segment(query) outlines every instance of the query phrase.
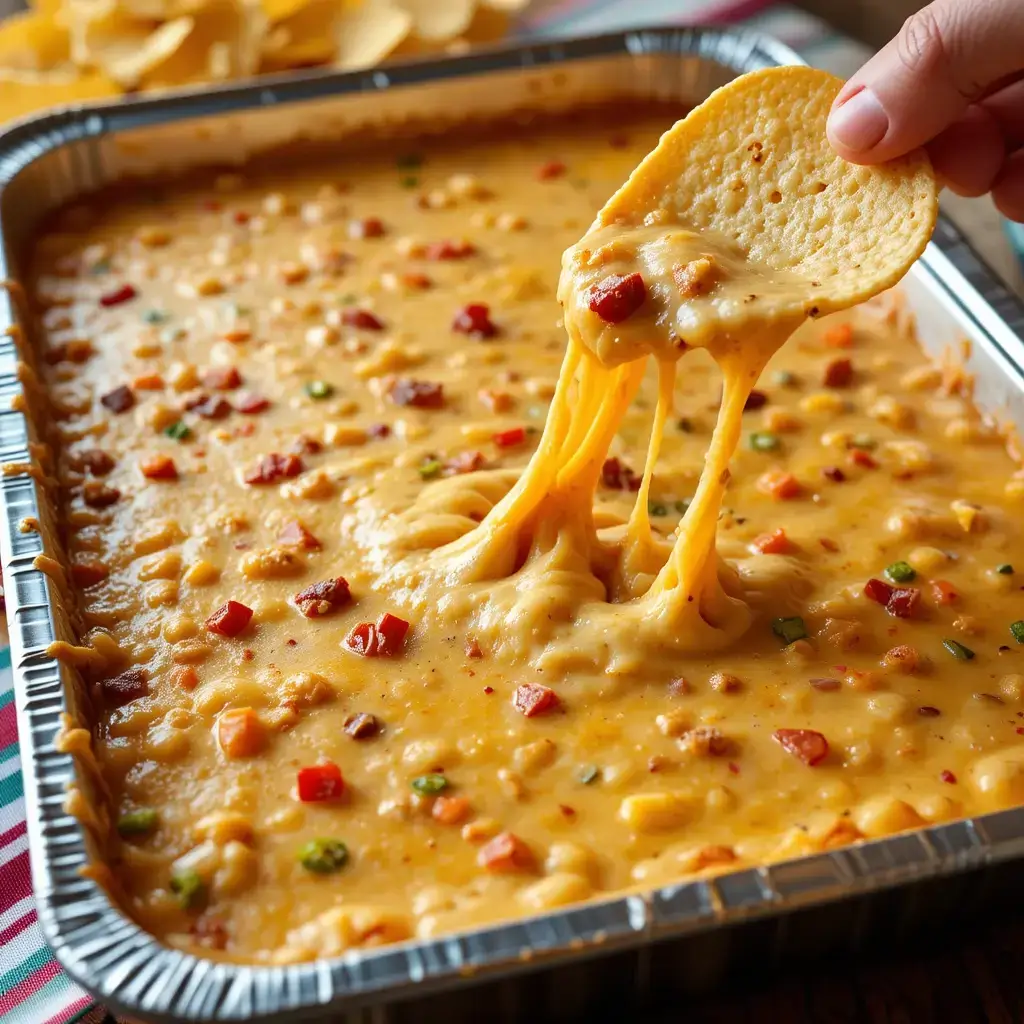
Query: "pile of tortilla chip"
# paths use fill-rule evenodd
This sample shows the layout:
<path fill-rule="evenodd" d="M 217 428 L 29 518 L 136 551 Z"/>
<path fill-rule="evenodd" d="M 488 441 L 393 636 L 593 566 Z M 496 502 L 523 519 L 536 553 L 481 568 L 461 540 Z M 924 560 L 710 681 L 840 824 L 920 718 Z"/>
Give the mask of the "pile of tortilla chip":
<path fill-rule="evenodd" d="M 34 0 L 31 9 L 0 22 L 0 122 L 54 106 L 139 92 L 227 81 L 259 74 L 316 66 L 330 66 L 348 70 L 372 67 L 387 59 L 455 51 L 473 44 L 498 40 L 528 0 Z"/>

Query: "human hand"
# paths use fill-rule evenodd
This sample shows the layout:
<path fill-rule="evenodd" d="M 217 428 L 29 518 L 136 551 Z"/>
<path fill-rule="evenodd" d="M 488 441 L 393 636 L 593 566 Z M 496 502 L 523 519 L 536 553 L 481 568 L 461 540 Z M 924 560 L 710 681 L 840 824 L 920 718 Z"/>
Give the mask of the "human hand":
<path fill-rule="evenodd" d="M 960 196 L 978 196 L 991 192 L 995 205 L 1007 218 L 1024 222 L 1024 2 L 1020 0 L 937 0 L 908 19 L 898 36 L 863 66 L 844 86 L 834 104 L 828 124 L 828 139 L 839 155 L 854 163 L 873 164 L 897 157 L 925 144 L 941 182 Z"/>

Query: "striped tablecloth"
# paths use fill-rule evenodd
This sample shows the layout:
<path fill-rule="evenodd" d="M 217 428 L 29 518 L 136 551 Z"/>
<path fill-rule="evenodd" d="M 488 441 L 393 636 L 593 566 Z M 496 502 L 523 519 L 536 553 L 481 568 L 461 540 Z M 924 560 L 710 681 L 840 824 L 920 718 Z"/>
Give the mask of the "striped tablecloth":
<path fill-rule="evenodd" d="M 64 975 L 44 941 L 38 926 L 30 882 L 21 770 L 18 753 L 10 654 L 4 630 L 0 636 L 0 773 L 0 1024 L 64 1024 L 76 1020 L 93 1024 L 112 1019 Z M 809 62 L 846 76 L 865 58 L 862 47 L 829 31 L 820 21 L 788 5 L 759 0 L 543 0 L 532 6 L 519 28 L 525 37 L 547 38 L 561 35 L 595 33 L 655 24 L 735 23 L 739 21 L 779 38 L 803 54 Z"/>

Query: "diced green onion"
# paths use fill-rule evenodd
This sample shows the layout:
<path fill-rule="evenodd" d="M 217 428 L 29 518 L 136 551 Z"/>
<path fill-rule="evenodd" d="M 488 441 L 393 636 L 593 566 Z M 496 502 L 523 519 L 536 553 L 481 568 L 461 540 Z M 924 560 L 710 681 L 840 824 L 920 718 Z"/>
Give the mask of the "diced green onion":
<path fill-rule="evenodd" d="M 775 373 L 773 377 L 774 383 L 780 386 L 790 386 L 795 383 L 795 375 L 789 371 L 781 370 Z"/>
<path fill-rule="evenodd" d="M 107 273 L 111 268 L 111 264 L 109 259 L 102 259 L 90 266 L 89 270 L 90 274 L 99 275 Z"/>
<path fill-rule="evenodd" d="M 418 468 L 418 472 L 422 479 L 427 480 L 433 479 L 440 475 L 443 467 L 441 462 L 436 459 L 432 459 L 421 464 Z"/>
<path fill-rule="evenodd" d="M 164 429 L 163 433 L 170 438 L 179 441 L 187 440 L 191 435 L 191 430 L 188 425 L 181 421 L 177 421 Z"/>
<path fill-rule="evenodd" d="M 653 501 L 648 501 L 648 515 L 655 517 L 660 517 L 668 514 L 668 509 L 666 505 L 662 503 Z"/>
<path fill-rule="evenodd" d="M 915 579 L 917 574 L 915 570 L 905 561 L 897 561 L 888 566 L 885 570 L 885 574 L 894 582 L 899 583 L 906 583 Z"/>
<path fill-rule="evenodd" d="M 328 382 L 321 380 L 315 380 L 308 382 L 305 386 L 305 390 L 308 396 L 315 400 L 320 400 L 328 398 L 333 394 L 334 390 L 333 386 Z"/>
<path fill-rule="evenodd" d="M 449 782 L 445 776 L 439 773 L 432 773 L 414 778 L 411 783 L 412 788 L 421 795 L 430 796 L 439 794 L 449 786 Z"/>
<path fill-rule="evenodd" d="M 996 566 L 996 573 L 1003 575 L 1013 575 L 1014 569 L 1012 565 L 1008 563 L 1004 563 Z"/>
<path fill-rule="evenodd" d="M 682 515 L 686 513 L 692 503 L 692 498 L 688 498 L 684 499 L 678 500 L 674 503 L 675 510 Z"/>
<path fill-rule="evenodd" d="M 768 432 L 754 432 L 749 435 L 749 444 L 750 448 L 756 451 L 773 451 L 778 449 L 780 445 L 779 438 L 774 433 Z"/>
<path fill-rule="evenodd" d="M 689 433 L 693 432 L 693 425 L 690 419 L 686 417 L 682 417 L 677 422 L 677 428 L 684 433 Z"/>
<path fill-rule="evenodd" d="M 877 447 L 877 441 L 869 435 L 865 434 L 857 434 L 849 442 L 849 447 L 864 450 L 871 450 Z"/>
<path fill-rule="evenodd" d="M 771 627 L 774 634 L 784 641 L 787 645 L 808 636 L 804 620 L 799 616 L 775 618 L 772 622 Z"/>
<path fill-rule="evenodd" d="M 1019 620 L 1011 623 L 1010 628 L 1009 626 L 1011 634 L 1017 643 L 1024 644 L 1024 620 Z"/>
<path fill-rule="evenodd" d="M 599 779 L 600 771 L 596 765 L 588 764 L 580 767 L 576 777 L 581 784 L 588 785 Z"/>
<path fill-rule="evenodd" d="M 419 178 L 413 175 L 406 176 L 403 176 L 400 180 L 400 184 L 402 188 L 411 189 L 417 187 L 419 183 Z"/>
<path fill-rule="evenodd" d="M 206 886 L 198 872 L 191 868 L 184 868 L 175 871 L 172 875 L 170 882 L 170 889 L 177 897 L 180 905 L 185 909 L 192 909 L 201 904 L 206 894 Z"/>
<path fill-rule="evenodd" d="M 332 873 L 340 869 L 347 863 L 349 856 L 345 843 L 334 839 L 316 838 L 308 842 L 301 847 L 298 857 L 299 861 L 304 868 L 315 873 L 322 874 Z"/>
<path fill-rule="evenodd" d="M 149 808 L 140 808 L 140 809 L 122 814 L 117 820 L 117 831 L 123 837 L 145 834 L 153 830 L 157 826 L 158 816 L 156 810 Z"/>
<path fill-rule="evenodd" d="M 959 660 L 966 661 L 972 660 L 975 656 L 975 652 L 964 645 L 955 640 L 949 639 L 944 639 L 941 644 L 951 655 Z"/>
<path fill-rule="evenodd" d="M 163 310 L 152 308 L 143 312 L 142 319 L 149 324 L 157 324 L 165 322 L 169 318 L 169 314 Z"/>
<path fill-rule="evenodd" d="M 399 156 L 396 161 L 396 165 L 399 169 L 406 170 L 412 170 L 420 168 L 423 162 L 423 158 L 421 154 L 415 153 L 407 153 Z"/>

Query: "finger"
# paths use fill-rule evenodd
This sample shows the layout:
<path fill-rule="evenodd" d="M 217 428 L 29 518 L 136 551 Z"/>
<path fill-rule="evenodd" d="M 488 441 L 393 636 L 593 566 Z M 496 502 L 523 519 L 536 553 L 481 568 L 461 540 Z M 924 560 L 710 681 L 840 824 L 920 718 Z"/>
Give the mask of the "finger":
<path fill-rule="evenodd" d="M 978 197 L 990 191 L 1000 172 L 1007 154 L 1007 147 L 1003 131 L 995 115 L 979 104 L 970 108 L 956 121 L 937 136 L 927 147 L 934 171 L 944 186 L 961 196 Z"/>
<path fill-rule="evenodd" d="M 961 0 L 938 0 L 909 18 L 896 38 L 878 53 L 846 84 L 835 102 L 828 124 L 829 140 L 840 156 L 855 162 L 873 163 L 895 158 L 931 140 L 963 114 L 967 107 L 1024 67 L 1024 4 L 1017 0 L 988 0 L 972 3 Z"/>
<path fill-rule="evenodd" d="M 999 125 L 1005 141 L 1007 150 L 1012 151 L 1024 145 L 1024 81 L 1018 81 L 986 97 L 979 105 L 991 114 Z"/>
<path fill-rule="evenodd" d="M 1006 217 L 1011 220 L 1024 223 L 1024 150 L 1018 150 L 1010 155 L 1005 162 L 1002 170 L 992 190 L 992 196 L 997 209 Z"/>

